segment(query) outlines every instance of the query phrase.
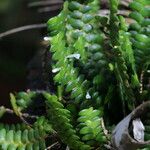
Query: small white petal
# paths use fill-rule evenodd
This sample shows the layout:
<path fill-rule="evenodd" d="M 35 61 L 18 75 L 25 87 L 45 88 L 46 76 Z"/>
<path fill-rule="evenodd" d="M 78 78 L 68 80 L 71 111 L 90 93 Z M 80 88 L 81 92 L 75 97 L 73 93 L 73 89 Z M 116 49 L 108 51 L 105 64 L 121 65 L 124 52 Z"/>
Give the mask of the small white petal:
<path fill-rule="evenodd" d="M 65 58 L 73 58 L 80 59 L 80 54 L 72 54 L 70 55 L 69 55 Z"/>
<path fill-rule="evenodd" d="M 91 97 L 89 93 L 90 92 L 87 92 L 86 97 L 86 99 L 91 99 Z"/>
<path fill-rule="evenodd" d="M 54 73 L 58 72 L 59 70 L 60 72 L 60 68 L 55 68 L 51 71 Z"/>
<path fill-rule="evenodd" d="M 150 73 L 150 70 L 147 70 L 147 73 Z"/>
<path fill-rule="evenodd" d="M 44 41 L 50 41 L 50 37 L 44 37 Z"/>

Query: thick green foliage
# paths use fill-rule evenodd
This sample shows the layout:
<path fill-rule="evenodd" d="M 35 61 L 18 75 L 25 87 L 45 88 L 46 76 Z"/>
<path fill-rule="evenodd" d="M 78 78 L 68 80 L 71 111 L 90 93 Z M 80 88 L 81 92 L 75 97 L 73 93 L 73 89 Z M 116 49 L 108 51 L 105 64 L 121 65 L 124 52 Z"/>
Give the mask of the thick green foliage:
<path fill-rule="evenodd" d="M 77 69 L 73 68 L 73 62 L 69 63 L 69 61 L 66 57 L 68 53 L 69 53 L 69 48 L 68 50 L 65 46 L 64 36 L 60 33 L 54 37 L 51 41 L 52 46 L 51 49 L 55 49 L 57 50 L 55 54 L 53 56 L 57 54 L 57 59 L 58 61 L 55 66 L 56 68 L 54 69 L 58 69 L 61 70 L 57 74 L 54 79 L 59 83 L 61 83 L 62 86 L 66 86 L 66 90 L 67 92 L 71 92 L 71 97 L 72 99 L 75 98 L 75 102 L 77 103 L 81 102 L 81 101 L 85 94 L 85 90 L 87 82 L 84 82 L 82 76 L 78 76 L 78 72 Z M 64 51 L 61 50 L 63 49 Z M 66 52 L 67 54 L 65 54 Z"/>
<path fill-rule="evenodd" d="M 38 129 L 27 128 L 29 129 L 24 129 L 23 130 L 24 126 L 22 127 L 18 125 L 13 126 L 12 124 L 9 128 L 8 125 L 1 125 L 0 134 L 0 149 L 5 150 L 38 150 L 44 150 L 46 146 L 45 145 L 45 141 L 46 133 L 41 130 L 37 128 Z"/>
<path fill-rule="evenodd" d="M 100 94 L 97 91 L 98 88 L 101 87 L 101 83 L 103 76 L 102 72 L 102 68 L 106 68 L 108 64 L 107 63 L 103 49 L 103 45 L 104 37 L 103 33 L 100 31 L 99 27 L 99 23 L 97 20 L 95 15 L 98 14 L 99 6 L 99 1 L 97 0 L 92 0 L 87 6 L 87 3 L 85 2 L 81 4 L 77 2 L 73 2 L 69 3 L 68 7 L 69 9 L 69 19 L 71 18 L 77 21 L 74 22 L 76 22 L 80 19 L 84 24 L 85 25 L 81 28 L 77 27 L 75 28 L 73 24 L 71 24 L 71 29 L 69 29 L 69 34 L 67 34 L 67 38 L 69 39 L 73 39 L 73 44 L 72 42 L 73 45 L 75 40 L 75 47 L 79 50 L 75 53 L 79 53 L 81 57 L 81 59 L 77 60 L 77 62 L 79 69 L 79 73 L 84 77 L 86 82 L 91 83 L 93 83 L 85 85 L 87 86 L 85 94 L 84 93 L 86 99 L 83 104 L 88 103 L 88 105 L 91 103 L 100 104 L 101 102 Z M 86 7 L 89 8 L 89 11 L 84 12 L 83 13 L 82 8 Z M 76 11 L 80 12 L 81 15 L 78 19 L 76 16 Z M 87 58 L 82 61 L 83 60 L 82 53 L 80 53 L 81 49 L 84 50 L 83 56 Z M 75 7 L 76 5 L 80 5 L 79 7 Z M 74 4 L 74 7 L 71 6 Z M 88 95 L 90 96 L 88 98 L 87 94 Z M 92 102 L 89 101 L 91 100 Z"/>
<path fill-rule="evenodd" d="M 146 70 L 150 62 L 149 63 L 150 55 L 150 7 L 149 9 L 150 1 L 148 0 L 143 0 L 145 1 L 139 0 L 134 0 L 131 4 L 130 2 L 130 7 L 133 11 L 131 12 L 129 16 L 136 21 L 130 25 L 130 31 L 132 39 L 133 49 L 134 49 L 135 59 L 137 71 L 141 72 L 142 70 Z"/>
<path fill-rule="evenodd" d="M 134 52 L 132 48 L 132 43 L 130 41 L 130 33 L 128 32 L 128 28 L 126 24 L 125 19 L 121 16 L 119 16 L 120 24 L 121 27 L 119 33 L 119 41 L 121 46 L 122 54 L 125 60 L 127 67 L 127 68 L 131 70 L 131 74 L 129 74 L 131 79 L 130 78 L 132 87 L 139 87 L 139 83 L 140 85 L 138 78 L 138 76 L 136 70 L 135 60 L 134 56 Z"/>
<path fill-rule="evenodd" d="M 63 107 L 65 106 L 61 105 L 63 104 L 59 102 L 57 97 L 53 95 L 47 94 L 49 93 L 44 93 L 45 98 L 46 96 L 47 101 L 48 113 L 48 117 L 50 121 L 53 126 L 53 127 L 58 133 L 62 141 L 67 144 L 70 148 L 77 150 L 89 150 L 91 149 L 90 146 L 87 145 L 80 141 L 79 135 L 78 137 L 76 133 L 76 132 L 71 124 L 70 120 L 71 116 L 69 111 Z M 56 122 L 57 120 L 57 124 Z"/>
<path fill-rule="evenodd" d="M 10 125 L 6 124 L 2 124 L 1 122 L 0 127 L 0 129 L 6 128 L 4 129 L 9 130 L 15 130 L 13 131 L 21 130 L 22 131 L 26 129 L 29 129 L 30 127 L 22 123 L 23 124 L 16 123 L 18 124 L 12 124 Z"/>
<path fill-rule="evenodd" d="M 0 124 L 0 143 L 1 149 L 34 150 L 45 150 L 45 138 L 49 135 L 54 134 L 62 140 L 58 143 L 63 143 L 71 149 L 78 150 L 103 149 L 108 146 L 109 136 L 105 127 L 112 128 L 112 124 L 117 124 L 121 117 L 115 120 L 113 117 L 117 116 L 122 117 L 134 108 L 137 103 L 138 95 L 143 100 L 140 92 L 141 72 L 147 70 L 149 66 L 150 46 L 150 25 L 149 16 L 150 18 L 149 0 L 135 0 L 130 3 L 130 8 L 133 10 L 129 16 L 136 21 L 128 26 L 123 16 L 118 15 L 118 10 L 119 0 L 109 0 L 110 6 L 110 15 L 107 17 L 98 16 L 99 10 L 99 0 L 69 0 L 64 3 L 63 9 L 58 16 L 51 18 L 47 23 L 50 40 L 50 51 L 52 54 L 52 71 L 54 74 L 54 81 L 58 90 L 51 94 L 47 92 L 36 91 L 20 92 L 16 95 L 10 94 L 12 107 L 16 115 L 23 119 L 23 113 L 36 104 L 39 106 L 37 96 L 42 95 L 44 113 L 42 115 L 37 113 L 37 116 L 30 116 L 34 121 L 32 128 L 24 124 L 8 125 Z M 149 125 L 149 121 L 143 123 L 146 125 L 145 140 L 150 139 Z M 4 115 L 6 111 L 5 107 L 0 107 L 0 118 Z M 149 94 L 149 91 L 145 91 Z"/>
<path fill-rule="evenodd" d="M 120 94 L 123 106 L 123 110 L 125 107 L 125 103 L 127 103 L 129 109 L 132 110 L 134 105 L 134 95 L 131 86 L 129 82 L 129 76 L 127 72 L 127 66 L 125 62 L 125 58 L 123 56 L 123 52 L 122 47 L 125 46 L 120 44 L 125 44 L 120 42 L 119 32 L 120 30 L 119 23 L 119 19 L 117 14 L 119 1 L 117 0 L 110 0 L 110 31 L 111 45 L 113 49 L 114 57 L 114 69 L 117 81 L 118 81 Z"/>
<path fill-rule="evenodd" d="M 48 26 L 52 31 L 49 33 L 57 32 L 55 33 L 59 33 L 52 37 L 51 42 L 51 51 L 54 52 L 52 59 L 56 61 L 56 64 L 52 67 L 54 67 L 53 71 L 59 71 L 55 77 L 55 81 L 63 86 L 66 86 L 66 90 L 67 92 L 71 92 L 71 98 L 75 98 L 75 102 L 78 103 L 79 103 L 84 96 L 85 94 L 85 85 L 88 83 L 84 82 L 83 81 L 83 77 L 78 75 L 78 70 L 73 67 L 73 62 L 72 57 L 74 57 L 73 53 L 74 47 L 67 45 L 66 36 L 66 27 L 68 7 L 68 3 L 65 3 L 65 5 L 64 9 L 57 18 L 53 18 L 48 22 Z M 61 27 L 61 30 L 59 30 L 59 27 Z M 53 27 L 55 28 L 57 29 L 53 29 Z"/>
<path fill-rule="evenodd" d="M 51 40 L 51 51 L 54 52 L 52 59 L 56 61 L 56 63 L 54 66 L 54 71 L 59 71 L 55 77 L 55 81 L 59 83 L 63 86 L 66 86 L 66 92 L 71 92 L 71 98 L 74 99 L 76 103 L 82 103 L 81 99 L 94 99 L 97 101 L 101 100 L 98 94 L 94 88 L 89 88 L 89 81 L 85 79 L 85 75 L 89 74 L 90 77 L 92 72 L 93 76 L 94 74 L 93 80 L 94 84 L 98 85 L 102 77 L 96 74 L 99 74 L 99 69 L 106 64 L 102 50 L 101 45 L 103 39 L 98 29 L 98 25 L 94 16 L 95 12 L 98 12 L 97 5 L 99 1 L 95 0 L 87 4 L 81 4 L 78 2 L 73 1 L 65 4 L 63 11 L 57 17 L 53 18 L 48 21 L 48 29 L 51 30 L 50 35 L 54 35 Z M 79 75 L 80 70 L 78 68 L 74 68 L 74 58 L 80 63 L 86 63 L 84 68 L 79 68 L 87 71 L 83 74 Z M 87 104 L 89 100 L 86 100 L 82 107 Z M 86 94 L 90 94 L 89 98 L 87 98 Z M 94 73 L 94 69 L 98 72 Z M 98 62 L 99 65 L 97 65 L 97 60 Z M 79 60 L 77 59 L 82 58 Z"/>
<path fill-rule="evenodd" d="M 17 105 L 21 108 L 19 109 L 24 109 L 28 107 L 32 102 L 32 97 L 33 99 L 36 95 L 36 93 L 34 92 L 19 92 L 19 94 L 18 92 L 16 96 L 17 102 L 16 100 Z"/>
<path fill-rule="evenodd" d="M 141 85 L 140 92 L 141 100 L 149 99 L 149 88 L 147 88 L 147 81 L 145 82 L 143 78 L 145 75 L 145 73 L 147 77 L 145 78 L 149 78 L 150 76 L 149 74 L 147 74 L 147 70 L 149 70 L 150 61 L 150 6 L 149 8 L 150 3 L 149 0 L 143 0 L 145 1 L 139 0 L 135 0 L 129 5 L 132 10 L 132 11 L 129 16 L 135 21 L 131 24 L 130 23 L 129 29 L 131 38 L 131 42 L 132 42 L 135 59 L 136 66 L 136 70 L 138 74 L 141 81 Z"/>
<path fill-rule="evenodd" d="M 96 145 L 97 142 L 97 145 L 101 145 L 106 142 L 106 136 L 105 136 L 103 131 L 104 129 L 102 127 L 102 118 L 100 116 L 102 115 L 100 111 L 98 110 L 93 110 L 92 106 L 91 108 L 87 109 L 83 109 L 83 110 L 79 112 L 79 116 L 80 116 L 77 121 L 79 122 L 78 129 L 79 127 L 79 132 L 82 138 L 82 142 L 83 141 L 90 145 Z"/>

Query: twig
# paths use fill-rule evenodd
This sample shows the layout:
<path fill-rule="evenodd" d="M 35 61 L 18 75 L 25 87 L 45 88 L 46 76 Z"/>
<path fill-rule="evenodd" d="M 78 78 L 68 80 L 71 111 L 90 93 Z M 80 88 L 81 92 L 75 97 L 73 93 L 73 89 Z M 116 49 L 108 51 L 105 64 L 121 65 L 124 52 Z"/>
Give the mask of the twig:
<path fill-rule="evenodd" d="M 58 4 L 56 5 L 61 4 L 64 2 L 61 0 L 54 0 L 52 1 L 42 1 L 32 2 L 28 4 L 28 7 L 38 7 L 51 5 L 55 5 Z"/>
<path fill-rule="evenodd" d="M 59 10 L 61 9 L 61 5 L 55 5 L 57 6 L 49 7 L 39 8 L 38 11 L 39 13 L 43 13 L 48 12 Z"/>
<path fill-rule="evenodd" d="M 22 122 L 31 127 L 32 125 L 25 120 L 22 116 L 19 116 L 19 118 L 20 118 Z"/>
<path fill-rule="evenodd" d="M 21 113 L 19 117 L 24 123 L 30 126 L 32 125 L 28 123 L 24 118 L 38 119 L 38 116 L 30 115 L 27 113 Z M 6 112 L 10 114 L 14 114 L 15 112 L 12 110 L 8 108 L 6 108 L 3 106 L 4 107 Z"/>
<path fill-rule="evenodd" d="M 9 30 L 0 34 L 0 39 L 12 34 L 13 34 L 27 30 L 38 29 L 42 28 L 46 28 L 46 24 L 44 23 L 40 23 L 42 24 L 38 24 L 28 25 L 16 28 Z"/>
<path fill-rule="evenodd" d="M 37 119 L 39 117 L 37 116 L 31 115 L 27 113 L 21 113 L 21 116 L 26 118 Z M 12 109 L 6 108 L 4 107 L 7 113 L 12 114 L 14 114 L 14 111 Z"/>
<path fill-rule="evenodd" d="M 108 131 L 105 127 L 103 118 L 101 118 L 101 124 L 103 131 L 106 136 L 108 136 Z"/>
<path fill-rule="evenodd" d="M 45 149 L 45 150 L 49 150 L 56 145 L 60 143 L 58 142 L 56 142 L 54 143 Z"/>
<path fill-rule="evenodd" d="M 142 70 L 140 77 L 140 94 L 144 93 L 143 92 L 143 83 L 144 75 L 144 71 Z"/>

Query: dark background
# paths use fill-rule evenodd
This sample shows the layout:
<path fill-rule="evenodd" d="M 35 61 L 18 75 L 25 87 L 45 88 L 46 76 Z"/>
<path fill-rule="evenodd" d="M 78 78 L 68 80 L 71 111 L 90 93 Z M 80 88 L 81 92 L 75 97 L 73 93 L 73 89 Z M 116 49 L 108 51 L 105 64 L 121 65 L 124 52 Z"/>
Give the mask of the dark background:
<path fill-rule="evenodd" d="M 0 105 L 4 105 L 8 107 L 10 106 L 9 101 L 9 92 L 15 92 L 25 90 L 28 88 L 28 82 L 27 78 L 29 74 L 29 72 L 26 67 L 30 65 L 36 64 L 36 66 L 40 65 L 40 60 L 36 59 L 37 56 L 41 50 L 47 48 L 43 43 L 43 37 L 47 35 L 46 27 L 42 29 L 38 29 L 28 30 L 10 35 L 1 39 L 0 40 Z M 22 26 L 26 25 L 42 23 L 46 23 L 49 18 L 53 16 L 57 15 L 60 10 L 62 5 L 58 3 L 59 4 L 47 5 L 47 7 L 42 6 L 30 7 L 31 2 L 36 2 L 29 0 L 0 0 L 0 34 L 8 30 Z M 57 3 L 57 0 L 49 0 L 53 1 Z"/>

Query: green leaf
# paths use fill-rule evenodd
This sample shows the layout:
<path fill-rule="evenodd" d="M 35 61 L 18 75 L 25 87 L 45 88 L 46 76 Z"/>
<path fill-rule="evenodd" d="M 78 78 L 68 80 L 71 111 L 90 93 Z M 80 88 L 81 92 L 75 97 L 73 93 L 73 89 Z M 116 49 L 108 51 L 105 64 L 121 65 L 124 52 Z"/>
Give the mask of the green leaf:
<path fill-rule="evenodd" d="M 14 111 L 17 116 L 20 116 L 20 111 L 19 113 L 18 107 L 16 103 L 16 99 L 14 95 L 11 93 L 10 94 L 10 100 L 12 107 Z"/>
<path fill-rule="evenodd" d="M 5 107 L 3 106 L 1 106 L 0 109 L 0 118 L 2 118 L 6 111 Z"/>

